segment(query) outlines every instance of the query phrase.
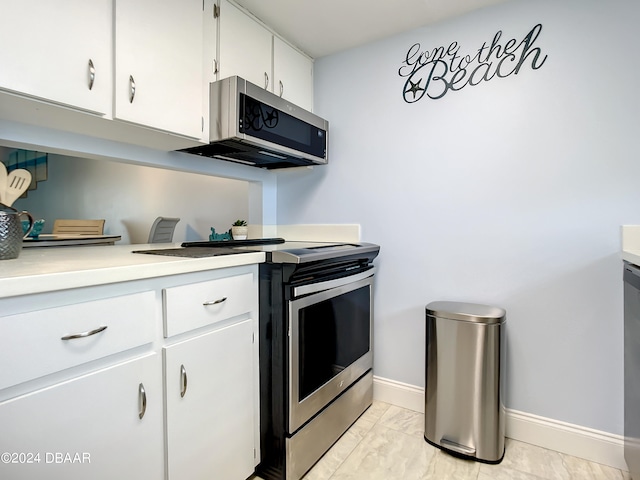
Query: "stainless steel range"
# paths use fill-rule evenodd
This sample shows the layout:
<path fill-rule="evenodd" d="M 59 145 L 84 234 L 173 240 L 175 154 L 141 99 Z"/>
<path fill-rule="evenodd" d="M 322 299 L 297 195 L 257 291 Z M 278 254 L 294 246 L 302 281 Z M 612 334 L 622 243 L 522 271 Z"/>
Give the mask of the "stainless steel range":
<path fill-rule="evenodd" d="M 373 388 L 372 362 L 373 358 L 373 288 L 375 267 L 371 264 L 379 251 L 379 246 L 371 244 L 286 242 L 281 244 L 258 247 L 267 253 L 267 263 L 260 265 L 260 346 L 261 398 L 261 462 L 256 470 L 260 476 L 269 480 L 299 480 L 349 427 L 372 404 Z"/>
<path fill-rule="evenodd" d="M 266 252 L 266 262 L 259 267 L 259 288 L 261 460 L 256 471 L 265 480 L 299 480 L 373 402 L 373 290 L 375 269 L 372 263 L 379 253 L 379 246 L 367 243 L 340 243 L 288 242 L 276 239 L 220 242 L 186 242 L 179 248 L 138 251 L 134 253 L 184 256 L 193 258 L 256 251 Z"/>

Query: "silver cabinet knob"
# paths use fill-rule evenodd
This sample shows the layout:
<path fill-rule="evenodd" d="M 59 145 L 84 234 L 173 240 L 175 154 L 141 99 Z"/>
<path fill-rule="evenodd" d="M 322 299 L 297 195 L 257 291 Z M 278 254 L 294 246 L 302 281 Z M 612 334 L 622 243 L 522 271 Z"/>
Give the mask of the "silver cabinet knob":
<path fill-rule="evenodd" d="M 139 386 L 138 394 L 139 400 L 139 417 L 141 420 L 144 416 L 146 412 L 147 402 L 146 392 L 142 383 L 140 383 Z"/>
<path fill-rule="evenodd" d="M 95 78 L 95 67 L 92 61 L 92 59 L 89 59 L 88 64 L 88 87 L 91 91 L 94 84 Z"/>
<path fill-rule="evenodd" d="M 185 396 L 187 389 L 187 374 L 184 365 L 181 365 L 180 374 L 180 381 L 181 387 L 180 396 L 183 397 Z"/>
<path fill-rule="evenodd" d="M 132 75 L 130 75 L 129 82 L 130 82 L 130 86 L 129 99 L 130 103 L 133 103 L 134 97 L 135 97 L 136 87 L 135 81 Z"/>

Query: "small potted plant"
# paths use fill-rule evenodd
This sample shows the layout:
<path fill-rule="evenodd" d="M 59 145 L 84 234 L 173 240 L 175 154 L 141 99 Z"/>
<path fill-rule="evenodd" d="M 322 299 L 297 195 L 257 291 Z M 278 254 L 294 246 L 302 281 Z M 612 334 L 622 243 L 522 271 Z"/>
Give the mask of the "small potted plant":
<path fill-rule="evenodd" d="M 231 232 L 234 240 L 243 240 L 247 239 L 248 231 L 247 221 L 238 219 L 232 225 Z"/>

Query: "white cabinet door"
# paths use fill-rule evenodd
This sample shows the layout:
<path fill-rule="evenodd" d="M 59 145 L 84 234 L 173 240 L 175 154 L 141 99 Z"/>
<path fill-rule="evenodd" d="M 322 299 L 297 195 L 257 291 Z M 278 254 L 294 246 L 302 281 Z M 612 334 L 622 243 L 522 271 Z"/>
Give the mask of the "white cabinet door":
<path fill-rule="evenodd" d="M 115 0 L 115 118 L 195 138 L 202 137 L 202 124 L 203 4 L 202 0 Z"/>
<path fill-rule="evenodd" d="M 274 93 L 305 109 L 312 111 L 313 107 L 313 61 L 308 57 L 299 52 L 279 38 L 274 36 L 273 52 L 274 84 Z"/>
<path fill-rule="evenodd" d="M 2 5 L 2 27 L 0 31 L 0 88 L 76 108 L 102 114 L 111 114 L 112 74 L 112 4 L 111 0 L 31 0 L 27 1 L 5 1 Z"/>
<path fill-rule="evenodd" d="M 219 79 L 237 75 L 257 85 L 272 91 L 272 65 L 271 61 L 272 55 L 272 33 L 241 10 L 226 0 L 221 0 L 219 30 Z"/>
<path fill-rule="evenodd" d="M 218 68 L 218 16 L 216 12 L 219 12 L 219 0 L 205 0 L 204 4 L 203 25 L 203 79 L 204 77 L 203 87 L 206 91 L 206 97 L 208 97 L 209 91 L 209 83 L 216 81 Z"/>
<path fill-rule="evenodd" d="M 238 275 L 232 275 L 223 278 L 170 287 L 163 290 L 163 294 L 165 318 L 165 336 L 168 337 L 227 320 L 233 317 L 255 310 L 257 301 L 256 289 L 254 285 L 254 276 L 251 272 Z"/>
<path fill-rule="evenodd" d="M 107 480 L 131 478 L 161 480 L 163 476 L 162 380 L 160 363 L 158 354 L 151 354 L 0 403 L 0 423 L 2 430 L 0 437 L 0 452 L 6 452 L 0 464 L 0 478 L 16 480 L 59 479 L 71 480 L 102 479 Z"/>
<path fill-rule="evenodd" d="M 218 39 L 218 17 L 216 13 L 219 0 L 206 0 L 204 4 L 205 8 L 203 18 L 203 73 L 202 98 L 203 106 L 202 108 L 204 120 L 203 125 L 203 134 L 201 140 L 205 143 L 209 142 L 210 127 L 209 118 L 209 84 L 217 80 L 218 66 L 218 49 L 217 45 Z"/>
<path fill-rule="evenodd" d="M 247 478 L 254 472 L 254 426 L 257 419 L 254 397 L 258 392 L 254 368 L 253 320 L 247 320 L 196 337 L 165 348 L 165 381 L 167 420 L 167 463 L 169 480 L 196 479 L 236 480 Z"/>
<path fill-rule="evenodd" d="M 0 365 L 13 365 L 13 368 L 0 368 L 0 390 L 5 388 L 144 345 L 153 342 L 155 330 L 155 306 L 156 298 L 153 291 L 148 291 L 27 312 L 19 314 L 0 317 L 0 338 L 13 339 L 0 347 Z M 24 303 L 37 306 L 38 302 L 27 296 Z"/>

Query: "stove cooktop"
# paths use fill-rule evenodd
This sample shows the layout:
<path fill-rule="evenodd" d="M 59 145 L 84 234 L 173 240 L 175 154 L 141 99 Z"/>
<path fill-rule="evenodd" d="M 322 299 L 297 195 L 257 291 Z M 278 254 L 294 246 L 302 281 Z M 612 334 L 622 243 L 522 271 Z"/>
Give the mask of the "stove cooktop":
<path fill-rule="evenodd" d="M 146 254 L 192 258 L 203 258 L 215 256 L 230 255 L 244 253 L 246 252 L 236 250 L 233 248 L 218 247 L 220 248 L 204 247 L 199 247 L 185 248 L 175 248 L 133 251 L 132 253 Z"/>
<path fill-rule="evenodd" d="M 297 264 L 330 260 L 342 257 L 357 255 L 369 256 L 371 260 L 376 257 L 379 251 L 379 245 L 367 243 L 328 242 L 286 241 L 281 238 L 267 238 L 262 239 L 186 242 L 182 243 L 180 248 L 145 250 L 134 251 L 133 253 L 164 255 L 192 258 L 200 258 L 221 255 L 227 255 L 251 252 L 263 252 L 267 254 L 267 262 L 276 263 L 293 263 Z"/>
<path fill-rule="evenodd" d="M 260 239 L 230 240 L 206 241 L 197 241 L 183 242 L 180 246 L 192 248 L 197 247 L 215 248 L 220 247 L 224 248 L 229 247 L 252 246 L 260 245 L 279 244 L 285 243 L 285 239 L 281 238 L 264 238 Z"/>
<path fill-rule="evenodd" d="M 379 253 L 379 246 L 374 244 L 366 243 L 332 242 L 307 242 L 289 241 L 281 244 L 271 245 L 265 245 L 250 247 L 237 247 L 238 250 L 251 251 L 259 251 L 267 253 L 267 262 L 276 263 L 303 263 L 316 262 L 336 259 L 342 257 L 357 255 L 365 255 L 373 259 Z"/>

